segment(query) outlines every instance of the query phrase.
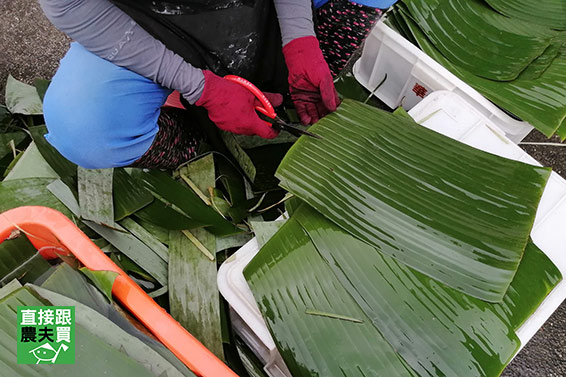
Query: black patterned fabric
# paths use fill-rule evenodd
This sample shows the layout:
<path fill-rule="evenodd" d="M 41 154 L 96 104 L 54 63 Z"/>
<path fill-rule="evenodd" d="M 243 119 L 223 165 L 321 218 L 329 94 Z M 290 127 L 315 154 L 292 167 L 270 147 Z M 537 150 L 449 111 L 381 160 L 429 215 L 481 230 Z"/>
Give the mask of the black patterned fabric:
<path fill-rule="evenodd" d="M 378 9 L 358 4 L 353 3 L 347 0 L 331 0 L 316 10 L 316 33 L 319 40 L 321 49 L 333 75 L 337 76 L 339 72 L 343 69 L 353 53 L 359 48 L 381 16 L 383 12 Z"/>
<path fill-rule="evenodd" d="M 158 121 L 159 130 L 150 148 L 135 162 L 130 166 L 134 167 L 154 169 L 175 169 L 181 164 L 195 157 L 198 151 L 199 145 L 205 140 L 205 136 L 197 125 L 191 123 L 186 110 L 167 107 L 163 107 L 161 111 Z"/>

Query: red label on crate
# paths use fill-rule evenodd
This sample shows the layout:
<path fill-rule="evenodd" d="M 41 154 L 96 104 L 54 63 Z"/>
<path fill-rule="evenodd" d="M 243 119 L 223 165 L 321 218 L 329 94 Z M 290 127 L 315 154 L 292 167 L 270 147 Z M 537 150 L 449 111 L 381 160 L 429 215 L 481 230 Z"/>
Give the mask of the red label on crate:
<path fill-rule="evenodd" d="M 418 83 L 416 83 L 413 88 L 412 90 L 418 97 L 423 98 L 427 95 L 428 91 L 428 89 L 427 89 Z"/>

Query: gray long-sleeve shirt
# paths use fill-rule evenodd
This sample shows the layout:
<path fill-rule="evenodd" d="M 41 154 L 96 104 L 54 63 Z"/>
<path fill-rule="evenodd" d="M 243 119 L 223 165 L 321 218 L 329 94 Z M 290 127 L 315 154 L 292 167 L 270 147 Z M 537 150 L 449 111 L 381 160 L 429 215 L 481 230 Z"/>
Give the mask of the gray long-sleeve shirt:
<path fill-rule="evenodd" d="M 193 104 L 199 99 L 204 87 L 204 77 L 201 70 L 192 66 L 181 57 L 170 50 L 161 42 L 153 37 L 135 22 L 131 17 L 107 0 L 39 0 L 47 17 L 56 27 L 81 44 L 88 50 L 94 54 L 146 77 L 163 86 L 179 91 L 189 103 Z M 274 0 L 280 25 L 283 45 L 296 38 L 314 35 L 312 17 L 311 0 Z"/>

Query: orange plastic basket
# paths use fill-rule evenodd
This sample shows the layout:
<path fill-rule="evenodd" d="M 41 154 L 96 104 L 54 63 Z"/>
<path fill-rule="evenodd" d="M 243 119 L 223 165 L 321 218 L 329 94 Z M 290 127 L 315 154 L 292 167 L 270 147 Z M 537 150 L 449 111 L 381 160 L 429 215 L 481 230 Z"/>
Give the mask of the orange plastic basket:
<path fill-rule="evenodd" d="M 189 368 L 197 375 L 205 377 L 238 377 L 235 373 L 187 331 L 150 297 L 123 271 L 114 263 L 70 220 L 61 213 L 50 208 L 35 206 L 27 206 L 10 210 L 0 214 L 0 243 L 7 239 L 14 230 L 19 230 L 25 234 L 33 245 L 39 250 L 43 248 L 46 252 L 40 253 L 47 258 L 54 258 L 57 254 L 46 251 L 56 249 L 59 254 L 73 255 L 85 266 L 92 270 L 114 271 L 119 274 L 115 281 L 112 290 L 113 296 L 127 308 L 131 313 Z"/>

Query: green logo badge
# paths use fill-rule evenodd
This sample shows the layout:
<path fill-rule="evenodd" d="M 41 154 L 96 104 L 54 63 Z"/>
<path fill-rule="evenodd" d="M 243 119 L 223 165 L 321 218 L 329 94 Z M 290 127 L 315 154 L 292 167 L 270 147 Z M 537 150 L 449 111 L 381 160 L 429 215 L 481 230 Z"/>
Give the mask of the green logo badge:
<path fill-rule="evenodd" d="M 18 364 L 74 364 L 75 360 L 75 352 L 74 337 L 75 333 L 74 322 L 75 318 L 74 307 L 54 306 L 18 306 L 18 328 L 17 351 L 17 360 Z"/>

